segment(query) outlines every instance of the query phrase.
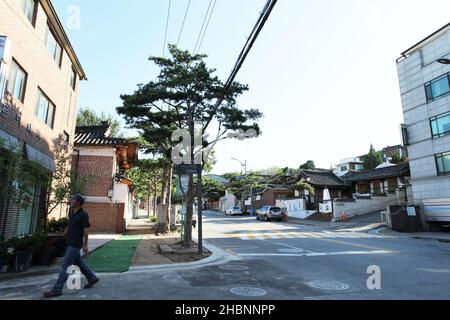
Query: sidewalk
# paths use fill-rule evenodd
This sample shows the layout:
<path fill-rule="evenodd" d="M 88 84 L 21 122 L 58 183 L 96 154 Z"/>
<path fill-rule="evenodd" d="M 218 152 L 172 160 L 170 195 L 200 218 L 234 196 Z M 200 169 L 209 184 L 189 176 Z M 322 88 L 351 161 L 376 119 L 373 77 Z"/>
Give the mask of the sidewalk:
<path fill-rule="evenodd" d="M 433 240 L 448 243 L 450 243 L 450 233 L 440 232 L 429 232 L 405 233 L 397 232 L 392 230 L 387 227 L 383 227 L 376 230 L 373 230 L 369 233 L 373 234 L 377 234 L 405 238 L 410 238 L 422 240 Z"/>
<path fill-rule="evenodd" d="M 43 276 L 44 275 L 57 274 L 61 268 L 57 262 L 56 264 L 49 267 L 45 266 L 39 266 L 31 267 L 28 271 L 21 273 L 12 273 L 0 274 L 0 282 L 2 281 L 19 279 L 27 277 Z M 117 239 L 120 235 L 90 234 L 89 247 L 90 251 L 92 252 L 102 247 L 106 244 L 113 240 Z"/>

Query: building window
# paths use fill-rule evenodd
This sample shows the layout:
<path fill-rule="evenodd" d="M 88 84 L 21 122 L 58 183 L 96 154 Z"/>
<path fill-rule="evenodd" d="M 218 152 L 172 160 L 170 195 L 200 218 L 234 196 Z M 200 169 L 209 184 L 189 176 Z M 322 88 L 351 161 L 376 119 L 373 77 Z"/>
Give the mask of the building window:
<path fill-rule="evenodd" d="M 70 85 L 74 91 L 76 89 L 77 75 L 76 71 L 72 68 L 71 73 L 70 81 Z"/>
<path fill-rule="evenodd" d="M 446 135 L 450 133 L 450 112 L 430 119 L 433 138 L 438 138 Z"/>
<path fill-rule="evenodd" d="M 436 154 L 436 159 L 438 175 L 442 176 L 443 175 L 450 175 L 450 152 L 449 152 L 441 154 L 437 155 Z"/>
<path fill-rule="evenodd" d="M 13 97 L 19 101 L 24 102 L 26 84 L 27 80 L 27 73 L 19 65 L 14 59 L 11 64 L 10 73 L 8 82 L 7 86 L 7 90 Z"/>
<path fill-rule="evenodd" d="M 20 0 L 20 5 L 23 11 L 30 23 L 34 24 L 34 20 L 36 7 L 36 1 L 34 0 Z"/>
<path fill-rule="evenodd" d="M 50 127 L 53 128 L 53 123 L 55 111 L 55 106 L 41 90 L 38 90 L 38 100 L 36 110 L 36 114 L 39 119 L 44 122 Z"/>
<path fill-rule="evenodd" d="M 46 42 L 47 47 L 50 55 L 55 61 L 58 65 L 59 66 L 61 66 L 62 52 L 62 48 L 58 41 L 57 40 L 54 34 L 51 30 L 50 27 L 47 27 Z"/>
<path fill-rule="evenodd" d="M 340 171 L 343 172 L 348 171 L 348 167 L 346 166 L 341 166 Z"/>
<path fill-rule="evenodd" d="M 441 97 L 450 93 L 450 73 L 433 80 L 425 85 L 427 100 L 427 102 L 431 102 Z"/>

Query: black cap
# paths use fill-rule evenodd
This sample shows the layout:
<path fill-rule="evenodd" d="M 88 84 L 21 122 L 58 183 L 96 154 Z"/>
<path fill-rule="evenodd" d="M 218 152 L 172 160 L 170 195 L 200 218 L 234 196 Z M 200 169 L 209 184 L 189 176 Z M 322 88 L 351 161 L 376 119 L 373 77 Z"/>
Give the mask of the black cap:
<path fill-rule="evenodd" d="M 85 201 L 86 201 L 84 197 L 80 195 L 72 195 L 71 198 L 71 200 L 74 200 L 78 202 L 82 205 L 84 205 Z"/>

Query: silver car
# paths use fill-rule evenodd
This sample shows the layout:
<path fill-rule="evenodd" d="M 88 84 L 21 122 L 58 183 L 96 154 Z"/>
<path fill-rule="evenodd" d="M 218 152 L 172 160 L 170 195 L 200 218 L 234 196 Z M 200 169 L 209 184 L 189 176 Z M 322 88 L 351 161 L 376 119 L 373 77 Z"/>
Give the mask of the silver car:
<path fill-rule="evenodd" d="M 285 213 L 280 207 L 272 206 L 266 206 L 256 211 L 258 212 L 257 213 L 257 220 L 269 221 L 276 220 L 282 222 L 285 214 Z"/>

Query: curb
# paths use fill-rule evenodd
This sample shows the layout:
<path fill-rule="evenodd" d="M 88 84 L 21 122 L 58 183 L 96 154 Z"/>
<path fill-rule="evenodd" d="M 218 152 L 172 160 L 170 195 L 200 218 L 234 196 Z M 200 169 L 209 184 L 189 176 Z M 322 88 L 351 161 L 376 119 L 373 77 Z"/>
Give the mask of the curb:
<path fill-rule="evenodd" d="M 59 265 L 58 267 L 52 267 L 48 269 L 36 271 L 31 271 L 24 273 L 9 273 L 11 274 L 6 273 L 5 275 L 0 275 L 0 283 L 3 281 L 7 281 L 21 279 L 32 277 L 35 277 L 49 275 L 53 275 L 58 273 L 60 269 Z"/>
<path fill-rule="evenodd" d="M 450 243 L 450 239 L 446 238 L 442 238 L 431 236 L 422 236 L 411 234 L 407 234 L 400 233 L 396 234 L 384 234 L 384 235 L 389 236 L 395 236 L 405 238 L 409 238 L 418 240 L 433 241 L 433 240 L 438 241 L 444 243 Z M 368 232 L 371 234 L 379 235 L 383 235 L 382 230 L 391 230 L 387 227 L 380 227 L 382 228 L 377 228 Z"/>
<path fill-rule="evenodd" d="M 210 251 L 213 254 L 208 258 L 192 262 L 184 263 L 178 263 L 162 265 L 150 266 L 146 266 L 132 267 L 126 272 L 121 274 L 134 274 L 148 272 L 170 271 L 187 270 L 210 266 L 220 265 L 229 262 L 229 261 L 240 260 L 240 258 L 204 241 L 204 247 Z"/>

